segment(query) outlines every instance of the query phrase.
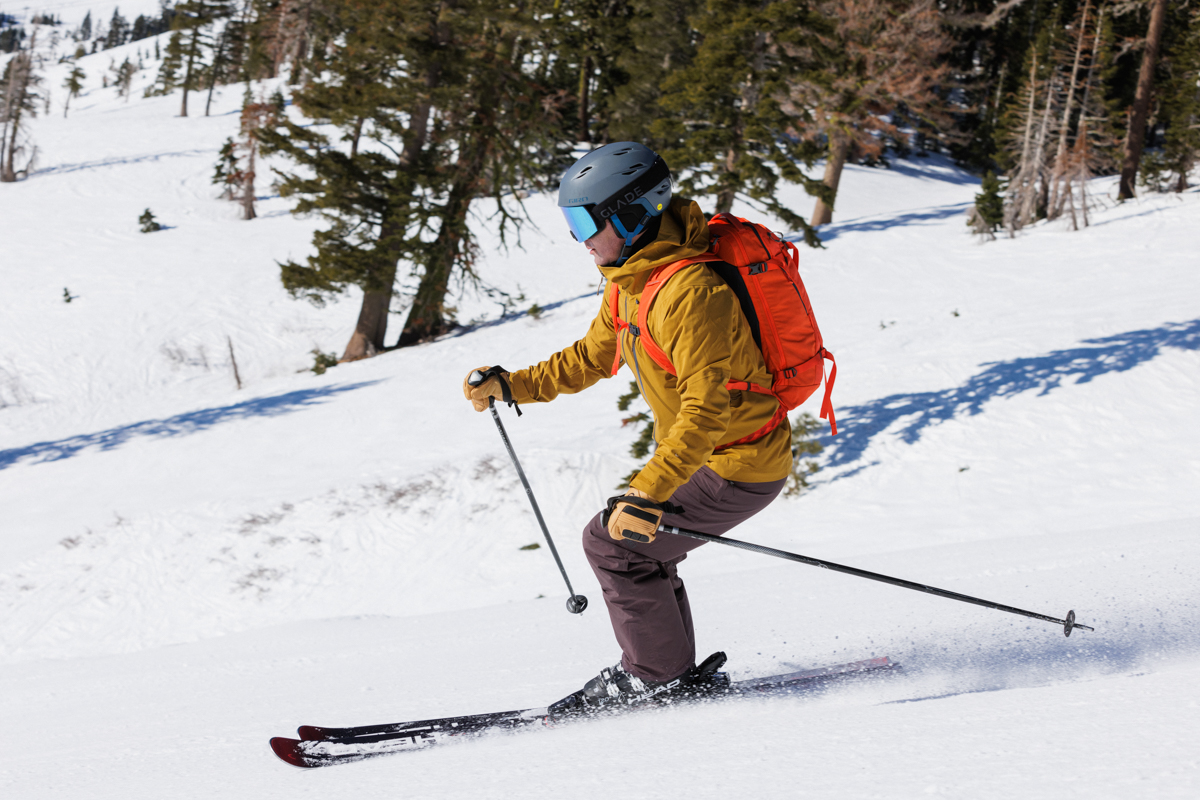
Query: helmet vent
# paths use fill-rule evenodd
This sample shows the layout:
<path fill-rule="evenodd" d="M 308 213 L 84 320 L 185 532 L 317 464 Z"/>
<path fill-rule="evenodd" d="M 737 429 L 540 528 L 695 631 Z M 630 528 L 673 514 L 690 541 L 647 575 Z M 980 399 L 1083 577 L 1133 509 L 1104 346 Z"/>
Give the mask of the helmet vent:
<path fill-rule="evenodd" d="M 614 151 L 611 155 L 618 156 L 624 155 L 632 152 L 632 148 L 627 147 L 618 151 Z"/>
<path fill-rule="evenodd" d="M 589 172 L 593 167 L 591 164 L 580 171 L 575 177 L 575 179 L 581 178 Z"/>
<path fill-rule="evenodd" d="M 620 173 L 620 174 L 628 176 L 634 174 L 637 170 L 642 169 L 645 165 L 642 163 L 638 163 L 633 165 L 628 169 Z"/>

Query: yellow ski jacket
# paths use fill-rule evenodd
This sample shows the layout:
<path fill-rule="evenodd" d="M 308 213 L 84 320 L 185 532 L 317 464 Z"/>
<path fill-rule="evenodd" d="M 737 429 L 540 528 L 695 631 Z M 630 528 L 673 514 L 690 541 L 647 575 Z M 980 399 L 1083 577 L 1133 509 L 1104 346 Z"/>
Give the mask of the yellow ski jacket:
<path fill-rule="evenodd" d="M 675 197 L 663 215 L 658 236 L 619 267 L 598 267 L 607 281 L 601 308 L 583 339 L 536 365 L 510 374 L 513 397 L 519 403 L 547 402 L 562 394 L 573 394 L 611 376 L 618 349 L 623 363 L 631 368 L 641 393 L 653 412 L 656 451 L 630 485 L 659 502 L 665 501 L 705 463 L 726 480 L 765 482 L 786 478 L 792 466 L 790 427 L 786 421 L 759 440 L 718 450 L 717 446 L 749 436 L 767 424 L 779 405 L 773 396 L 725 388 L 731 379 L 769 387 L 772 379 L 737 299 L 723 279 L 703 264 L 688 265 L 666 282 L 655 298 L 647 321 L 653 341 L 665 351 L 678 376 L 673 376 L 650 358 L 637 338 L 626 328 L 618 335 L 610 312 L 612 293 L 617 293 L 620 319 L 637 323 L 639 297 L 653 269 L 709 250 L 709 234 L 705 218 L 697 203 Z"/>

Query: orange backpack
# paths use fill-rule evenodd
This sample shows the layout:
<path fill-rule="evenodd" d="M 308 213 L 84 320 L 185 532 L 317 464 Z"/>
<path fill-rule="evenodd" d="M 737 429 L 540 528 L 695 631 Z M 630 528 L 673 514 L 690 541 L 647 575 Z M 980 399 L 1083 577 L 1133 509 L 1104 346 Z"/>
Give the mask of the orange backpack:
<path fill-rule="evenodd" d="M 677 374 L 665 352 L 652 340 L 647 323 L 649 312 L 656 295 L 670 277 L 690 264 L 705 262 L 724 279 L 737 296 L 773 380 L 770 388 L 732 379 L 725 388 L 773 395 L 781 404 L 766 426 L 743 439 L 721 445 L 719 449 L 760 439 L 784 421 L 787 412 L 798 407 L 819 388 L 824 377 L 824 361 L 828 359 L 831 366 L 819 415 L 830 423 L 833 436 L 838 432 L 830 398 L 837 372 L 833 356 L 825 347 L 806 291 L 799 275 L 797 248 L 763 226 L 723 212 L 709 220 L 710 252 L 656 268 L 651 274 L 641 296 L 636 327 L 619 317 L 617 291 L 612 295 L 611 312 L 617 332 L 630 327 L 649 356 L 672 376 Z M 620 362 L 619 350 L 612 373 L 616 375 Z"/>

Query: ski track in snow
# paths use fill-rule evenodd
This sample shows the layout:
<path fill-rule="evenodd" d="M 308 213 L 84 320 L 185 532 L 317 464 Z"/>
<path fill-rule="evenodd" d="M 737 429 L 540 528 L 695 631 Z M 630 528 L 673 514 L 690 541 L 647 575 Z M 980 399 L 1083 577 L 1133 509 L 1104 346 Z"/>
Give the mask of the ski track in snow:
<path fill-rule="evenodd" d="M 355 324 L 357 294 L 317 308 L 286 296 L 276 262 L 305 257 L 320 220 L 291 218 L 288 203 L 260 186 L 259 219 L 246 224 L 208 182 L 221 142 L 236 131 L 241 86 L 219 90 L 212 117 L 177 118 L 179 97 L 141 98 L 156 65 L 139 74 L 128 104 L 98 84 L 109 61 L 154 46 L 150 39 L 82 59 L 89 87 L 61 119 L 62 63 L 45 68 L 56 110 L 33 123 L 42 166 L 28 181 L 0 188 L 5 247 L 0 273 L 0 596 L 0 796 L 7 798 L 411 796 L 437 798 L 785 797 L 1190 798 L 1200 794 L 1200 537 L 1200 277 L 1200 190 L 1113 204 L 1114 179 L 1098 179 L 1092 228 L 1039 223 L 1017 239 L 978 244 L 963 225 L 978 180 L 937 157 L 897 160 L 889 170 L 847 167 L 835 223 L 821 230 L 826 249 L 802 252 L 803 274 L 839 372 L 834 398 L 841 433 L 823 437 L 822 470 L 802 497 L 781 499 L 733 536 L 920 582 L 1096 626 L 1067 638 L 1053 625 L 712 545 L 683 564 L 704 653 L 726 649 L 736 678 L 889 654 L 904 666 L 899 674 L 785 700 L 731 702 L 506 736 L 328 770 L 297 772 L 274 759 L 265 741 L 303 724 L 357 724 L 542 705 L 568 693 L 617 656 L 596 584 L 578 546 L 578 532 L 635 464 L 614 403 L 630 380 L 623 375 L 578 396 L 502 414 L 576 588 L 593 601 L 582 617 L 565 613 L 565 590 L 490 418 L 470 413 L 459 392 L 463 373 L 483 363 L 532 364 L 581 335 L 597 309 L 596 274 L 562 230 L 552 197 L 530 197 L 522 246 L 506 250 L 485 230 L 482 273 L 491 284 L 544 308 L 539 319 L 467 291 L 454 301 L 466 326 L 439 342 L 312 374 L 313 350 L 339 352 Z M 135 219 L 148 206 L 168 229 L 143 236 Z M 52 2 L 71 29 L 88 8 Z M 127 19 L 158 8 L 142 0 L 121 8 Z M 785 199 L 804 212 L 810 200 L 790 189 Z M 233 386 L 231 344 L 245 388 Z"/>

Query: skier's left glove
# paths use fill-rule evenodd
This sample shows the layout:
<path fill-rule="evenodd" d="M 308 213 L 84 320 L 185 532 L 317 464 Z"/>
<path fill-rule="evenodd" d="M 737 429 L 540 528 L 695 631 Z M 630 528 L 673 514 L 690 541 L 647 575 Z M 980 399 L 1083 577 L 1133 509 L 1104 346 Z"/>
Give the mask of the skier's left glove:
<path fill-rule="evenodd" d="M 681 513 L 683 509 L 668 503 L 656 503 L 646 493 L 631 487 L 625 495 L 610 498 L 602 520 L 614 540 L 626 539 L 648 544 L 653 542 L 664 513 Z"/>

